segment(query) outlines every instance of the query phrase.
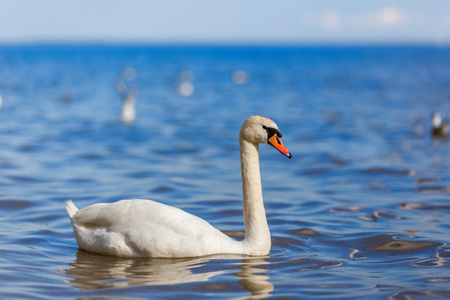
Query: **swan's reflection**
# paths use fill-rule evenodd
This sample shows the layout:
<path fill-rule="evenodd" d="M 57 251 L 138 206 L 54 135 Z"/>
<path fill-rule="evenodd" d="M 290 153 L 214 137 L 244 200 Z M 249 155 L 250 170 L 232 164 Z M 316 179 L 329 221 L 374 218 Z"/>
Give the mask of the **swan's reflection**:
<path fill-rule="evenodd" d="M 78 250 L 75 262 L 68 264 L 72 267 L 62 271 L 70 277 L 64 281 L 74 284 L 79 290 L 92 290 L 116 288 L 135 286 L 170 285 L 184 283 L 205 282 L 214 276 L 226 274 L 233 274 L 241 278 L 236 282 L 250 292 L 253 299 L 261 299 L 269 296 L 275 287 L 269 281 L 268 270 L 257 266 L 270 264 L 262 258 L 248 258 L 242 259 L 242 256 L 218 256 L 199 258 L 171 259 L 126 259 L 100 255 Z M 214 263 L 224 259 L 241 259 L 241 264 L 237 267 L 238 271 L 229 268 L 229 264 L 224 263 L 223 268 L 214 267 L 215 271 L 210 271 L 206 268 L 200 269 L 210 263 Z"/>
<path fill-rule="evenodd" d="M 259 266 L 264 265 L 270 264 L 262 258 L 253 258 L 251 259 L 244 259 L 238 268 L 240 271 L 234 274 L 242 278 L 237 282 L 244 287 L 243 288 L 251 293 L 251 299 L 263 299 L 269 297 L 271 293 L 274 289 L 274 285 L 269 281 L 270 278 L 268 274 L 268 270 L 264 268 L 259 268 Z"/>
<path fill-rule="evenodd" d="M 100 255 L 78 250 L 75 262 L 68 264 L 74 268 L 64 270 L 65 273 L 73 277 L 67 281 L 75 284 L 81 290 L 92 290 L 110 288 L 117 288 L 144 285 L 170 285 L 183 283 L 207 281 L 211 277 L 225 273 L 225 271 L 220 271 L 200 273 L 193 273 L 192 270 L 203 266 L 209 260 L 204 258 L 192 259 L 129 259 Z"/>

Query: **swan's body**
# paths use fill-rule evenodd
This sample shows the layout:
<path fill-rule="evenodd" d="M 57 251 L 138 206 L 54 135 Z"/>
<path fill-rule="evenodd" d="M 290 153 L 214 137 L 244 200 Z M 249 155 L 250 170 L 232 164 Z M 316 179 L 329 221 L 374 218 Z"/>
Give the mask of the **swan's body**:
<path fill-rule="evenodd" d="M 123 257 L 186 257 L 201 256 L 216 253 L 222 253 L 227 249 L 233 253 L 245 253 L 243 245 L 224 234 L 202 219 L 180 209 L 149 200 L 135 199 L 131 200 L 122 200 L 111 204 L 99 203 L 78 211 L 72 202 L 68 202 L 68 206 L 75 214 L 71 216 L 77 241 L 80 248 L 89 251 L 104 254 Z"/>
<path fill-rule="evenodd" d="M 438 138 L 444 138 L 448 136 L 449 131 L 450 127 L 449 122 L 448 120 L 442 121 L 441 115 L 437 112 L 434 112 L 432 116 L 432 128 L 431 133 L 433 137 Z"/>
<path fill-rule="evenodd" d="M 121 103 L 121 109 L 120 118 L 122 122 L 129 124 L 135 121 L 136 115 L 136 110 L 135 108 L 137 96 L 137 91 L 138 89 L 136 84 L 134 84 L 129 87 L 130 82 L 132 82 L 137 76 L 137 71 L 133 68 L 125 68 L 122 73 L 120 77 L 116 80 L 115 85 L 116 91 L 120 97 Z"/>
<path fill-rule="evenodd" d="M 136 118 L 136 111 L 135 107 L 136 103 L 137 90 L 133 89 L 130 93 L 125 96 L 127 97 L 122 100 L 122 105 L 120 117 L 121 121 L 125 123 L 133 123 Z"/>
<path fill-rule="evenodd" d="M 268 255 L 271 247 L 271 240 L 263 203 L 260 173 L 259 168 L 259 143 L 268 143 L 290 158 L 291 155 L 279 139 L 281 135 L 276 124 L 270 119 L 258 116 L 253 116 L 245 121 L 241 129 L 239 141 L 240 145 L 242 183 L 244 204 L 243 208 L 246 233 L 244 241 L 237 241 L 229 237 L 202 219 L 174 207 L 168 206 L 154 201 L 138 199 L 120 201 L 110 204 L 101 203 L 92 205 L 79 211 L 69 199 L 66 208 L 73 226 L 75 236 L 78 244 L 81 249 L 102 254 L 124 257 L 188 257 L 221 254 Z"/>

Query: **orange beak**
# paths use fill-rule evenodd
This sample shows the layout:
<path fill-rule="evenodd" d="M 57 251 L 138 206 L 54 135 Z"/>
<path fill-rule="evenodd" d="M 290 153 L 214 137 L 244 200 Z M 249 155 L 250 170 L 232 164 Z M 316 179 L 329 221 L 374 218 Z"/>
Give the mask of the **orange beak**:
<path fill-rule="evenodd" d="M 293 157 L 292 156 L 291 154 L 284 145 L 281 140 L 276 133 L 272 137 L 270 137 L 268 141 L 270 145 L 271 145 L 281 152 L 281 153 L 289 158 Z"/>

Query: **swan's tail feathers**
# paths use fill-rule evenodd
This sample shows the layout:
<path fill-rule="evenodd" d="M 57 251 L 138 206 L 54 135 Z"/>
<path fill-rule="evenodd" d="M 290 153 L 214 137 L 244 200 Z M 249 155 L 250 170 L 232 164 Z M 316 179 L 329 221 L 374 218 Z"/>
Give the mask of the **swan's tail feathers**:
<path fill-rule="evenodd" d="M 78 209 L 75 205 L 71 200 L 67 200 L 66 203 L 66 210 L 70 218 L 72 219 L 72 218 L 76 213 L 78 210 Z"/>

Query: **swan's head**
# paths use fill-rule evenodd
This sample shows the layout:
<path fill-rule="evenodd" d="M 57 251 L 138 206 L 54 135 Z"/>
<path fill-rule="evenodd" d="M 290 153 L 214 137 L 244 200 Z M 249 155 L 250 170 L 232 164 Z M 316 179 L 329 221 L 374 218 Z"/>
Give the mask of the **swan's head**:
<path fill-rule="evenodd" d="M 284 145 L 281 140 L 282 135 L 277 126 L 275 122 L 268 118 L 260 116 L 252 116 L 245 120 L 242 126 L 240 131 L 240 135 L 241 139 L 242 139 L 255 144 L 264 143 L 272 146 L 278 150 L 284 155 L 291 159 L 292 155 L 291 154 Z"/>

